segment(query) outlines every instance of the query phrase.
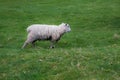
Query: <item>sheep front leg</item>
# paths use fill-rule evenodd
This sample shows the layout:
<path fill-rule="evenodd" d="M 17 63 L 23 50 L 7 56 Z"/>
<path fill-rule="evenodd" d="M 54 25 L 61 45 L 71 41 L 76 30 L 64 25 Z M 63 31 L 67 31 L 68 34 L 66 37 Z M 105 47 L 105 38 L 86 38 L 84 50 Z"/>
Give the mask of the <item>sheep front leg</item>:
<path fill-rule="evenodd" d="M 55 48 L 55 43 L 57 43 L 60 39 L 60 35 L 56 35 L 52 36 L 50 48 Z"/>
<path fill-rule="evenodd" d="M 51 49 L 56 47 L 55 46 L 54 44 L 57 42 L 55 41 L 51 41 L 50 47 Z"/>

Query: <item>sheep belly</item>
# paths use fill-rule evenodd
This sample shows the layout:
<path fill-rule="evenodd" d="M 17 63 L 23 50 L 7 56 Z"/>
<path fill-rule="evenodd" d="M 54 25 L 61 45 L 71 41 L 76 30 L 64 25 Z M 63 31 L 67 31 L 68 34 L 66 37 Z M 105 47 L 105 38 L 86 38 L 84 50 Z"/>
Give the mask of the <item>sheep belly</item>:
<path fill-rule="evenodd" d="M 37 40 L 51 40 L 52 37 L 50 35 L 49 37 L 45 36 L 39 36 L 39 39 Z"/>

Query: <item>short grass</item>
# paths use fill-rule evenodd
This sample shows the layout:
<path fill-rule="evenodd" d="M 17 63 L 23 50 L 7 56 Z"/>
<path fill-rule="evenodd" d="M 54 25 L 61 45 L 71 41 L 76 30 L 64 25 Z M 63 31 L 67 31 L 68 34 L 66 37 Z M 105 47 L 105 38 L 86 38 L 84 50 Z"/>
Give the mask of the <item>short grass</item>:
<path fill-rule="evenodd" d="M 0 80 L 120 80 L 120 0 L 0 0 Z M 26 49 L 21 50 L 21 47 L 25 40 L 27 35 L 26 30 L 27 26 L 37 23 L 42 24 L 55 24 L 57 25 L 63 22 L 65 22 L 70 24 L 72 31 L 69 33 L 64 35 L 60 41 L 56 45 L 56 49 L 48 49 L 49 43 L 48 41 L 42 41 L 36 43 L 36 48 L 32 48 L 30 44 Z"/>

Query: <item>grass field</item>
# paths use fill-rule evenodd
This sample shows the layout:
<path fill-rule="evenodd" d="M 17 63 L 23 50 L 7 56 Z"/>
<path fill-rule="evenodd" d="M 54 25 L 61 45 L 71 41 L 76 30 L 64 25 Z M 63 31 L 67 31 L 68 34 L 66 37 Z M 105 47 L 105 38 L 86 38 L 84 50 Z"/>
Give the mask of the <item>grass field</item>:
<path fill-rule="evenodd" d="M 0 80 L 120 80 L 120 0 L 0 0 Z M 22 50 L 21 47 L 26 39 L 27 34 L 26 29 L 29 25 L 34 24 L 53 24 L 58 25 L 63 22 L 65 22 L 70 24 L 72 31 L 69 33 L 64 35 L 58 43 L 54 49 L 48 49 L 49 41 L 42 41 L 36 43 L 36 48 L 32 48 L 30 44 L 28 47 Z"/>

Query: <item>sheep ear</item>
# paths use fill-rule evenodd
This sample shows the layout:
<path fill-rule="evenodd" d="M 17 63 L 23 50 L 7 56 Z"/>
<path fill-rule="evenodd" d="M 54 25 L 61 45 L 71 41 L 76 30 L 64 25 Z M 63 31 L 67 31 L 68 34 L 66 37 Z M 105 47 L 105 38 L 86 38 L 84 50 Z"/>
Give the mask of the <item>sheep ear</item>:
<path fill-rule="evenodd" d="M 63 24 L 67 27 L 69 25 L 66 23 Z"/>
<path fill-rule="evenodd" d="M 67 26 L 69 24 L 65 23 L 61 23 L 61 25 Z"/>
<path fill-rule="evenodd" d="M 67 23 L 63 23 L 63 21 L 62 24 L 65 24 L 63 25 L 67 26 Z"/>

